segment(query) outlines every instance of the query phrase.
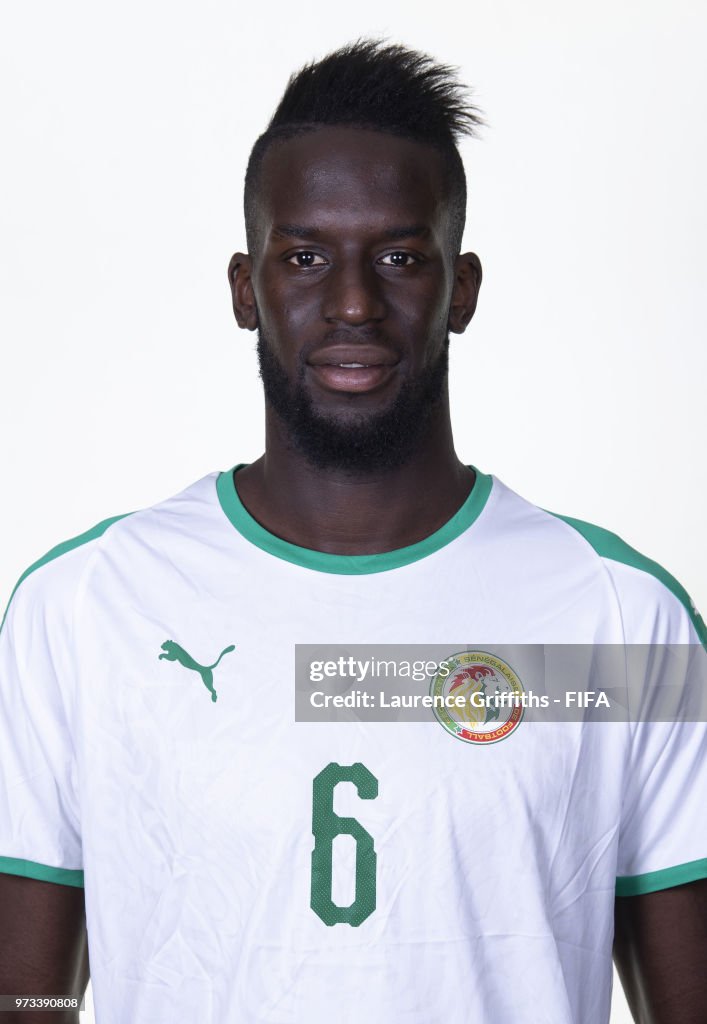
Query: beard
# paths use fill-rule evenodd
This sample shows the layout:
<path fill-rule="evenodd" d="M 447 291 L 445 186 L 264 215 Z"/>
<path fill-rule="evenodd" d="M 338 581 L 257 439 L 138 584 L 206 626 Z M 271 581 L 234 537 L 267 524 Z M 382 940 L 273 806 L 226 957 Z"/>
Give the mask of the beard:
<path fill-rule="evenodd" d="M 446 395 L 449 339 L 447 335 L 442 349 L 435 362 L 427 366 L 416 376 L 410 376 L 404 380 L 392 404 L 381 412 L 363 413 L 341 418 L 316 411 L 305 385 L 306 364 L 301 362 L 295 379 L 291 380 L 263 332 L 259 329 L 257 347 L 260 376 L 263 382 L 265 397 L 282 423 L 293 446 L 316 468 L 345 470 L 362 473 L 396 469 L 409 460 L 420 447 L 435 409 Z"/>

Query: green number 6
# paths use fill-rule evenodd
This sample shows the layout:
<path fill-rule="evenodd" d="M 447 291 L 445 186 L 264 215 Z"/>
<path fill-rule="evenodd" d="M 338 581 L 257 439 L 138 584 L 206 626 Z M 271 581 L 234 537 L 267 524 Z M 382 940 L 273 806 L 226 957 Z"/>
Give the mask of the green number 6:
<path fill-rule="evenodd" d="M 346 781 L 355 784 L 360 799 L 375 799 L 378 794 L 378 781 L 361 762 L 346 767 L 332 761 L 315 777 L 313 783 L 313 808 L 312 827 L 315 843 L 312 853 L 311 884 L 311 908 L 328 927 L 342 922 L 357 928 L 376 908 L 376 855 L 372 836 L 355 818 L 338 816 L 333 809 L 334 789 L 338 783 Z M 332 897 L 333 841 L 337 835 L 351 835 L 356 844 L 355 898 L 350 906 L 343 907 L 334 903 Z"/>

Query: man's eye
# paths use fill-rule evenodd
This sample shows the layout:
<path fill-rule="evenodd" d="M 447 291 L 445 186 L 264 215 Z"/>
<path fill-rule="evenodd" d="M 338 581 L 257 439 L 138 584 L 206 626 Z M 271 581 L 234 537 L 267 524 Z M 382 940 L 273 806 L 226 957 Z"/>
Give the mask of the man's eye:
<path fill-rule="evenodd" d="M 382 257 L 379 262 L 386 266 L 405 267 L 416 261 L 414 257 L 408 253 L 400 251 L 389 253 Z"/>
<path fill-rule="evenodd" d="M 293 263 L 297 266 L 305 268 L 319 265 L 323 265 L 327 262 L 319 255 L 310 251 L 301 251 L 292 255 L 287 261 Z"/>

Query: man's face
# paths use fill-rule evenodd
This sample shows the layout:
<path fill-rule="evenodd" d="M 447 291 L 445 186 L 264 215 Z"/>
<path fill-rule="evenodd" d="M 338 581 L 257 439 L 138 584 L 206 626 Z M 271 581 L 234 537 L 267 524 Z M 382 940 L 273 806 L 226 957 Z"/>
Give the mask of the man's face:
<path fill-rule="evenodd" d="M 449 247 L 447 202 L 440 155 L 432 148 L 390 134 L 331 126 L 273 144 L 264 157 L 257 226 L 258 248 L 252 255 L 252 286 L 259 333 L 258 352 L 266 396 L 295 446 L 318 466 L 370 470 L 400 465 L 420 443 L 434 409 L 446 396 L 448 321 L 455 270 Z"/>

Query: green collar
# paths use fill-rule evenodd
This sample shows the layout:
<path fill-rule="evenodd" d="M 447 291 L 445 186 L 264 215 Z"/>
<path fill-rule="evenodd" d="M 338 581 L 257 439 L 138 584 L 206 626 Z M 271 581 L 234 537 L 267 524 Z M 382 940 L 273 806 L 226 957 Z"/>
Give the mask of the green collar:
<path fill-rule="evenodd" d="M 238 464 L 229 470 L 219 474 L 216 483 L 218 497 L 224 512 L 234 527 L 244 538 L 271 555 L 303 567 L 322 572 L 350 575 L 370 574 L 397 568 L 417 561 L 440 549 L 462 534 L 478 517 L 486 503 L 492 488 L 492 477 L 471 466 L 476 475 L 474 486 L 460 508 L 443 526 L 419 542 L 400 548 L 376 554 L 346 555 L 328 553 L 295 545 L 269 532 L 255 520 L 242 504 L 235 485 L 234 474 L 246 464 Z"/>

